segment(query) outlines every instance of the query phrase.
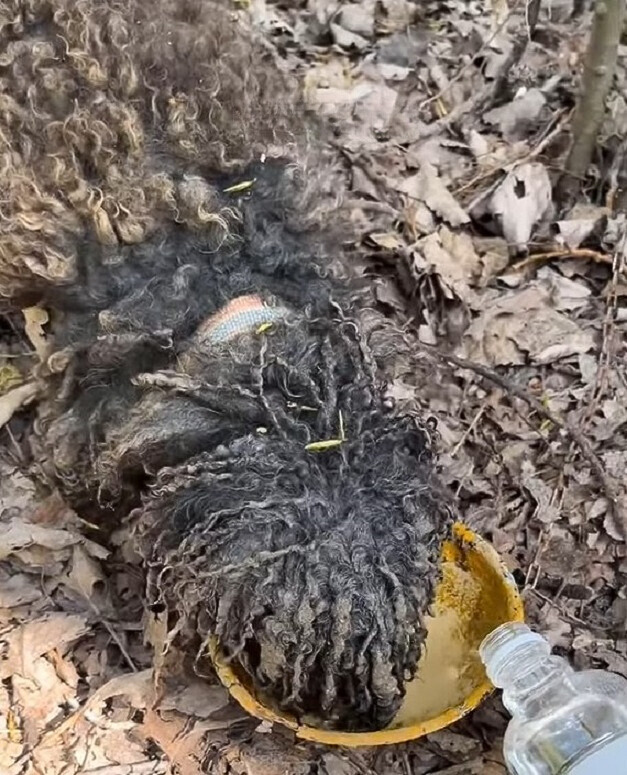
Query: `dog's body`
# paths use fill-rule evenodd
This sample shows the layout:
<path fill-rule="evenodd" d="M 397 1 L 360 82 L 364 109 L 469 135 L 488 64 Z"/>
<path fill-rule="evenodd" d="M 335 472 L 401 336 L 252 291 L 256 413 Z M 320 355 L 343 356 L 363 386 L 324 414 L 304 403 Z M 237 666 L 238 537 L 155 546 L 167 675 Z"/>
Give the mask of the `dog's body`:
<path fill-rule="evenodd" d="M 146 557 L 150 595 L 205 636 L 216 633 L 223 647 L 278 704 L 298 714 L 311 713 L 340 728 L 362 729 L 383 727 L 397 711 L 424 641 L 423 621 L 433 597 L 441 544 L 450 526 L 449 513 L 431 479 L 431 435 L 416 418 L 396 415 L 385 399 L 383 379 L 406 347 L 402 335 L 369 307 L 367 296 L 343 276 L 335 177 L 320 153 L 308 145 L 300 105 L 284 81 L 224 9 L 200 0 L 0 0 L 0 135 L 3 164 L 0 234 L 0 293 L 14 305 L 38 302 L 53 310 L 56 351 L 48 363 L 56 389 L 41 411 L 42 448 L 54 477 L 77 508 L 121 514 L 135 508 L 139 548 Z"/>

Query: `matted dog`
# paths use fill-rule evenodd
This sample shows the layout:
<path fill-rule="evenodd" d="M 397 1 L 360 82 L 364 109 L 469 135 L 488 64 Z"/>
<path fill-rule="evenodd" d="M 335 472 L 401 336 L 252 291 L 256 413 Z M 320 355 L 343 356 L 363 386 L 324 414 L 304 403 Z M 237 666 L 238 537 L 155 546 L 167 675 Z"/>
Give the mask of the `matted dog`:
<path fill-rule="evenodd" d="M 385 381 L 410 346 L 394 326 L 373 310 L 368 290 L 355 284 L 341 246 L 348 238 L 337 195 L 342 185 L 326 158 L 294 90 L 227 7 L 199 0 L 4 0 L 0 1 L 0 293 L 10 306 L 39 303 L 52 312 L 55 352 L 48 360 L 50 398 L 40 406 L 39 452 L 63 493 L 86 517 L 116 521 L 131 513 L 148 574 L 148 603 L 167 607 L 173 622 L 182 619 L 201 636 L 217 635 L 224 650 L 283 708 L 299 715 L 313 714 L 329 727 L 358 730 L 382 728 L 394 717 L 422 651 L 425 619 L 434 596 L 440 549 L 452 522 L 445 499 L 432 478 L 432 433 L 418 418 L 397 413 L 385 394 Z"/>

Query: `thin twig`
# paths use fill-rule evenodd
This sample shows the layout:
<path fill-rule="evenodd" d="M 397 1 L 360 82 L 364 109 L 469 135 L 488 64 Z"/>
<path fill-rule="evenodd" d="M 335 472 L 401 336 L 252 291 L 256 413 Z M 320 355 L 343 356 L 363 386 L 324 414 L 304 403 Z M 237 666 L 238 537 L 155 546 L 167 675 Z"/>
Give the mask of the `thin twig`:
<path fill-rule="evenodd" d="M 450 454 L 452 458 L 457 454 L 467 439 L 476 427 L 487 406 L 487 402 L 484 402 L 476 413 L 470 424 L 458 442 L 452 450 Z"/>
<path fill-rule="evenodd" d="M 124 658 L 131 670 L 135 673 L 139 672 L 122 639 L 105 616 L 103 616 L 97 606 L 89 599 L 85 598 L 93 612 L 98 617 L 98 621 L 101 622 L 115 642 Z"/>
<path fill-rule="evenodd" d="M 36 356 L 37 354 L 34 350 L 30 351 L 26 350 L 21 352 L 15 353 L 6 353 L 4 352 L 0 354 L 0 360 L 9 359 L 15 359 L 19 358 L 26 357 Z"/>
<path fill-rule="evenodd" d="M 612 345 L 612 341 L 614 333 L 617 302 L 617 291 L 619 274 L 622 268 L 622 259 L 621 248 L 626 236 L 624 236 L 613 256 L 613 269 L 606 301 L 606 307 L 602 331 L 602 344 L 599 359 L 599 367 L 595 376 L 595 382 L 591 399 L 585 413 L 583 424 L 585 428 L 593 417 L 606 390 L 608 373 L 615 354 Z"/>
<path fill-rule="evenodd" d="M 563 110 L 561 116 L 553 128 L 546 133 L 546 134 L 531 151 L 521 154 L 504 165 L 499 165 L 477 176 L 467 183 L 454 191 L 455 195 L 458 195 L 470 187 L 495 174 L 506 174 L 512 171 L 518 166 L 533 160 L 543 153 L 550 143 L 561 133 L 571 117 L 572 111 Z"/>
<path fill-rule="evenodd" d="M 161 775 L 167 771 L 167 765 L 164 761 L 144 760 L 146 761 L 129 764 L 108 765 L 87 770 L 83 770 L 83 775 Z"/>
<path fill-rule="evenodd" d="M 572 259 L 591 260 L 597 263 L 602 263 L 610 265 L 614 264 L 614 257 L 596 250 L 579 248 L 580 249 L 566 249 L 551 251 L 535 254 L 511 266 L 508 271 L 518 272 L 523 270 L 538 263 L 544 263 L 553 260 Z"/>
<path fill-rule="evenodd" d="M 606 471 L 602 462 L 587 439 L 578 429 L 555 413 L 521 387 L 489 368 L 477 363 L 463 359 L 449 353 L 443 353 L 423 345 L 423 350 L 439 360 L 454 364 L 463 369 L 472 371 L 495 384 L 524 401 L 539 415 L 547 419 L 557 427 L 563 430 L 578 446 L 584 458 L 588 461 L 600 480 L 611 507 L 615 512 L 619 493 L 618 483 Z"/>
<path fill-rule="evenodd" d="M 528 589 L 531 593 L 550 607 L 557 610 L 563 618 L 574 624 L 581 625 L 585 625 L 588 629 L 589 624 L 567 611 L 555 601 L 537 590 L 535 587 Z"/>
<path fill-rule="evenodd" d="M 349 749 L 345 749 L 343 753 L 349 763 L 362 775 L 376 775 L 376 772 L 367 765 L 359 754 Z"/>
<path fill-rule="evenodd" d="M 494 175 L 500 176 L 489 187 L 478 195 L 466 209 L 470 210 L 496 188 L 502 177 L 513 171 L 517 167 L 534 160 L 541 155 L 544 151 L 563 130 L 570 120 L 573 111 L 565 110 L 554 127 L 543 137 L 533 149 L 527 153 L 522 154 L 504 165 L 500 165 L 478 175 L 462 186 L 454 191 L 455 196 L 458 196 L 466 190 L 480 183 L 484 180 Z"/>

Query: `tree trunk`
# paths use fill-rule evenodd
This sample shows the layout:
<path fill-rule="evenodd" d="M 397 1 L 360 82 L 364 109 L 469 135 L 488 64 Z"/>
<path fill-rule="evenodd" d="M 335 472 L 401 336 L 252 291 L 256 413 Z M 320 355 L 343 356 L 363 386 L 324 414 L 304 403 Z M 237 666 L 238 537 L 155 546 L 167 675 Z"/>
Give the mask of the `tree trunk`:
<path fill-rule="evenodd" d="M 526 7 L 527 23 L 530 37 L 533 41 L 541 6 L 541 0 L 529 0 Z"/>
<path fill-rule="evenodd" d="M 616 65 L 618 46 L 623 25 L 625 0 L 596 0 L 593 22 L 587 51 L 581 91 L 573 122 L 573 141 L 560 186 L 561 198 L 572 198 L 579 188 L 591 161 L 599 130 L 605 114 L 605 101 L 611 87 Z"/>

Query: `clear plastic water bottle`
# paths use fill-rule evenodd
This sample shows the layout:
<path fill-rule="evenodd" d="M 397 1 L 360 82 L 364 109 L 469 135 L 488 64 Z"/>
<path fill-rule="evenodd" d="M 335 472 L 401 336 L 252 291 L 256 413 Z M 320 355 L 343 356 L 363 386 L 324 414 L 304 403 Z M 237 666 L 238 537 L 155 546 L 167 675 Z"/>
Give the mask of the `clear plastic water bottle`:
<path fill-rule="evenodd" d="M 521 623 L 508 623 L 499 627 L 484 639 L 480 647 L 480 655 L 492 684 L 503 690 L 503 702 L 512 716 L 504 741 L 504 758 L 509 771 L 515 775 L 625 775 L 627 771 L 627 680 L 616 674 L 600 670 L 575 671 L 564 658 L 552 655 L 548 641 Z"/>

